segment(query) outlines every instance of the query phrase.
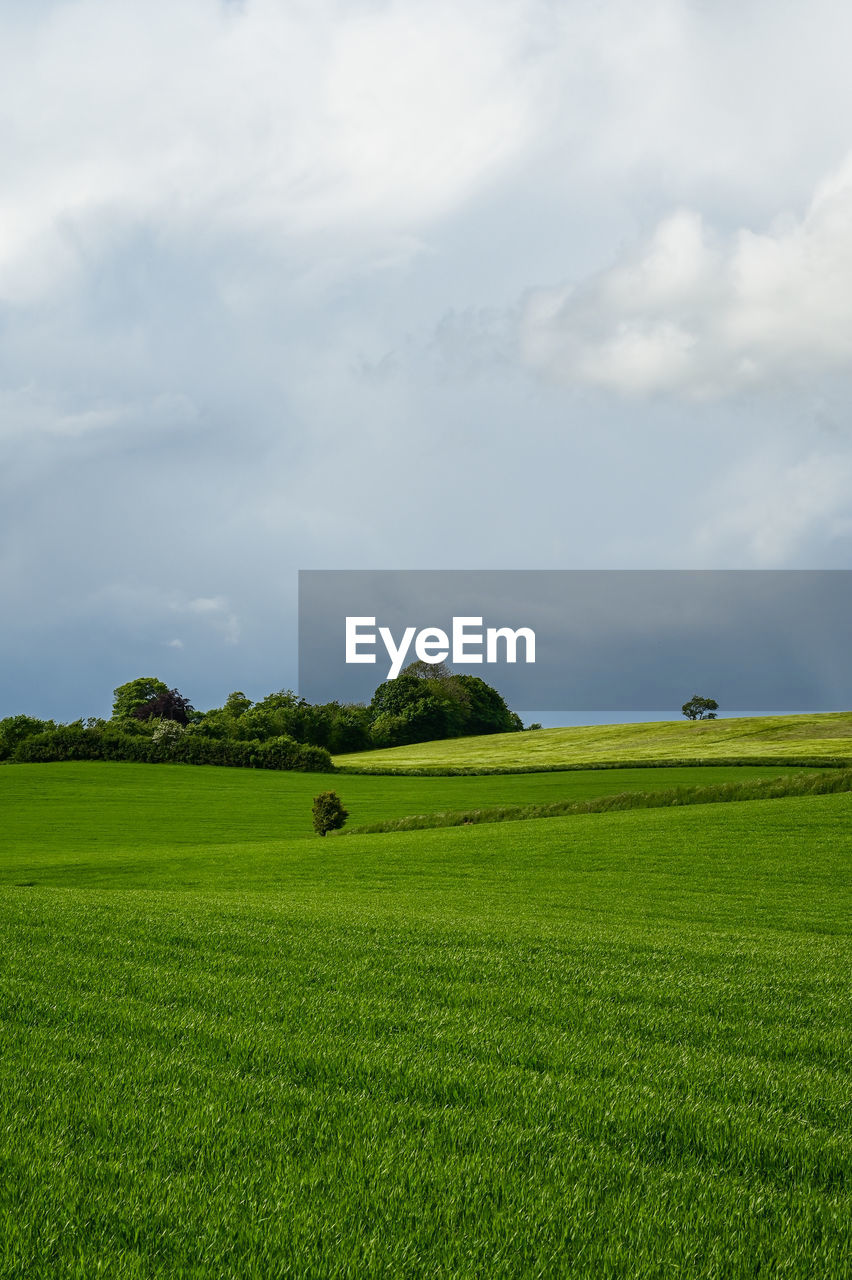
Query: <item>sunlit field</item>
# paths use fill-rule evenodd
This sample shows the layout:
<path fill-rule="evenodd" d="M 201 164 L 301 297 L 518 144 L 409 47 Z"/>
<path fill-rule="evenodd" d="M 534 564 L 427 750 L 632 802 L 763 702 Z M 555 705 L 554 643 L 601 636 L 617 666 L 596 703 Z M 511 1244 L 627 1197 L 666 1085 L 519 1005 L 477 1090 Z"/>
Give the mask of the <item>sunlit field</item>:
<path fill-rule="evenodd" d="M 607 772 L 449 779 L 327 777 L 167 766 L 75 764 L 0 767 L 1 824 L 0 1274 L 4 1276 L 215 1277 L 839 1277 L 850 1273 L 849 866 L 850 794 L 644 810 L 321 840 L 310 833 L 310 796 L 331 784 L 360 821 L 487 801 L 590 795 Z M 636 770 L 636 787 L 645 788 L 668 770 Z"/>
<path fill-rule="evenodd" d="M 690 722 L 686 720 L 549 729 L 432 742 L 338 757 L 335 762 L 348 768 L 369 769 L 516 768 L 552 768 L 571 766 L 711 760 L 801 760 L 852 759 L 852 712 L 805 715 L 749 717 Z"/>

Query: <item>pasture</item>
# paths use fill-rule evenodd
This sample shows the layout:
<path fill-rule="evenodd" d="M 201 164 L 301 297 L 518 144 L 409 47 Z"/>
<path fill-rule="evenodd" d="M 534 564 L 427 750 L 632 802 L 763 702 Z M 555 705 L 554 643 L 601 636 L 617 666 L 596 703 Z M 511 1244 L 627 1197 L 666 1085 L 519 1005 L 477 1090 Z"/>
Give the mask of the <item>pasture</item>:
<path fill-rule="evenodd" d="M 691 761 L 815 761 L 852 759 L 852 712 L 750 717 L 690 722 L 686 720 L 549 729 L 432 742 L 337 757 L 335 763 L 348 769 L 396 770 L 489 769 L 547 769 L 632 763 L 649 765 L 661 761 L 687 764 Z"/>
<path fill-rule="evenodd" d="M 852 794 L 635 811 L 321 840 L 309 834 L 310 795 L 332 784 L 360 822 L 507 798 L 553 800 L 609 781 L 607 772 L 475 778 L 333 778 L 186 767 L 84 764 L 2 767 L 0 1022 L 0 1276 L 219 1277 L 691 1277 L 841 1277 L 850 1271 L 849 859 Z M 664 770 L 636 770 L 636 786 L 672 782 Z"/>

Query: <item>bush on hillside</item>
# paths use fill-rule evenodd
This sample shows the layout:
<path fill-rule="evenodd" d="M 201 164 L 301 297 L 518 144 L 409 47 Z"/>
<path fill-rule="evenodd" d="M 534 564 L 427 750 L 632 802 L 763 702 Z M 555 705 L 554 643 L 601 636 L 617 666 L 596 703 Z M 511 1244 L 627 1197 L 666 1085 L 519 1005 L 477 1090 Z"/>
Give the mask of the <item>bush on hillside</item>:
<path fill-rule="evenodd" d="M 314 829 L 320 836 L 324 837 L 328 831 L 340 829 L 344 824 L 348 816 L 348 811 L 344 808 L 339 796 L 332 790 L 321 794 L 314 798 L 312 812 Z"/>

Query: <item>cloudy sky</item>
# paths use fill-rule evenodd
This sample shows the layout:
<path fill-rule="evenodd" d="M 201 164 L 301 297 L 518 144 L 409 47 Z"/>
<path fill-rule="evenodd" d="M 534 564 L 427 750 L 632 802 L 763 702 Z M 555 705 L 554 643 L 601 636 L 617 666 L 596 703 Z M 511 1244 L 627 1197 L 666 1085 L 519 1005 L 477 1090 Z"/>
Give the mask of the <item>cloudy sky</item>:
<path fill-rule="evenodd" d="M 847 568 L 852 560 L 852 79 L 848 71 L 852 10 L 818 0 L 359 0 L 0 0 L 0 714 L 104 715 L 117 682 L 155 674 L 205 708 L 239 687 L 252 696 L 296 684 L 296 576 L 298 568 Z"/>

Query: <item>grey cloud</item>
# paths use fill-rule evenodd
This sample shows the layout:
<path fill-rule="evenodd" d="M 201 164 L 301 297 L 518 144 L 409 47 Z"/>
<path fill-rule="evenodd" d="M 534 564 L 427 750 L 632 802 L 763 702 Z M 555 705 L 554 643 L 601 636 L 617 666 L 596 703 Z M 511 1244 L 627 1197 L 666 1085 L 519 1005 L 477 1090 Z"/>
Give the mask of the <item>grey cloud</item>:
<path fill-rule="evenodd" d="M 661 0 L 646 5 L 513 2 L 278 5 L 69 0 L 5 9 L 0 17 L 0 105 L 9 124 L 0 207 L 0 709 L 79 714 L 108 710 L 111 687 L 137 674 L 158 674 L 204 707 L 239 686 L 252 696 L 295 682 L 295 573 L 300 567 L 565 567 L 836 563 L 848 554 L 848 452 L 844 389 L 803 356 L 797 386 L 781 397 L 756 380 L 721 402 L 611 395 L 612 380 L 562 382 L 526 372 L 518 344 L 517 299 L 534 281 L 589 281 L 583 315 L 564 299 L 581 350 L 596 350 L 618 311 L 610 268 L 677 208 L 693 209 L 699 269 L 675 306 L 709 328 L 740 227 L 788 248 L 834 244 L 832 228 L 803 220 L 809 191 L 841 157 L 852 94 L 844 57 L 852 18 L 829 6 L 698 6 Z M 805 321 L 801 313 L 788 333 L 770 329 L 761 357 L 772 372 Z M 783 78 L 807 31 L 812 53 L 796 62 L 799 93 Z M 559 334 L 541 366 L 552 372 L 563 358 Z M 796 222 L 771 227 L 774 214 L 792 207 Z"/>

